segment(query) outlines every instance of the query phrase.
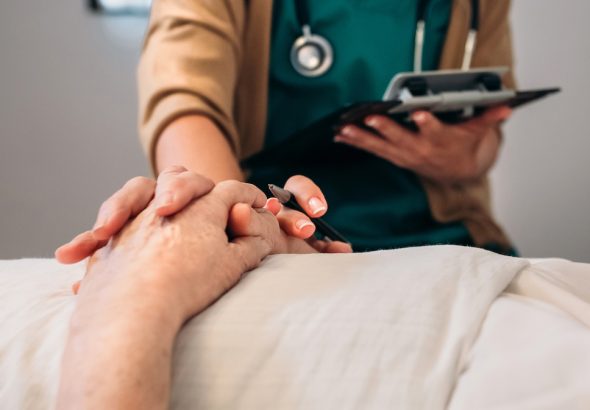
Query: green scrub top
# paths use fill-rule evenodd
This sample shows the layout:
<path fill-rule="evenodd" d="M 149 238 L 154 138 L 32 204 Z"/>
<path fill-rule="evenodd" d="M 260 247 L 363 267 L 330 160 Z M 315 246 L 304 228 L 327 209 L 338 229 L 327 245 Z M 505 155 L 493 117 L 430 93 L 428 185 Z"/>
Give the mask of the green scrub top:
<path fill-rule="evenodd" d="M 311 31 L 328 39 L 334 49 L 334 63 L 330 70 L 320 77 L 312 78 L 300 76 L 290 64 L 290 50 L 295 39 L 302 34 L 296 15 L 295 0 L 274 1 L 273 9 L 269 85 L 268 115 L 265 142 L 266 146 L 275 145 L 315 120 L 352 102 L 381 99 L 390 80 L 396 73 L 413 71 L 414 40 L 418 5 L 417 0 L 302 0 L 308 2 Z M 321 187 L 329 204 L 329 210 L 324 219 L 351 241 L 356 252 L 440 243 L 469 245 L 473 244 L 468 232 L 463 223 L 440 224 L 433 219 L 423 187 L 415 174 L 372 155 L 367 160 L 339 165 L 304 165 L 287 169 L 276 167 L 262 167 L 253 170 L 250 180 L 266 192 L 267 183 L 284 184 L 289 175 L 300 174 L 310 177 Z M 431 0 L 427 9 L 423 70 L 437 69 L 450 18 L 451 0 Z"/>

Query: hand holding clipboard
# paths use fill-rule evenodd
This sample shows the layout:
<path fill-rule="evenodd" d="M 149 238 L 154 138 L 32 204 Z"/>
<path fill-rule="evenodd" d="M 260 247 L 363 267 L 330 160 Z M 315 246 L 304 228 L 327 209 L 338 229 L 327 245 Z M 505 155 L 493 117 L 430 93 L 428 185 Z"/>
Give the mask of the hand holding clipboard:
<path fill-rule="evenodd" d="M 338 161 L 347 160 L 368 155 L 345 145 L 333 143 L 333 138 L 343 126 L 351 123 L 365 129 L 364 120 L 368 115 L 384 115 L 411 129 L 417 129 L 411 118 L 412 113 L 418 110 L 429 111 L 444 123 L 454 124 L 463 122 L 478 116 L 491 107 L 505 105 L 515 108 L 560 91 L 556 88 L 521 91 L 510 90 L 502 87 L 501 77 L 507 71 L 506 67 L 467 70 L 455 70 L 412 73 L 400 73 L 393 78 L 388 87 L 382 101 L 358 102 L 337 110 L 298 131 L 286 140 L 277 145 L 266 148 L 262 151 L 242 161 L 242 167 L 249 168 L 261 165 Z"/>

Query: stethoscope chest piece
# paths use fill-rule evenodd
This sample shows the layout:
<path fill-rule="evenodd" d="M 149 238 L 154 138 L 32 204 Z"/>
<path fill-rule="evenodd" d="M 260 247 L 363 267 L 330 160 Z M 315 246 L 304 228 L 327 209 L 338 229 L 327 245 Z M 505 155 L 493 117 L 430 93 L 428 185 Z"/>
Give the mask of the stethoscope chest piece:
<path fill-rule="evenodd" d="M 302 26 L 303 35 L 296 39 L 291 49 L 290 57 L 293 68 L 300 74 L 307 77 L 317 77 L 322 75 L 330 69 L 333 63 L 333 50 L 330 44 L 324 37 L 311 33 L 309 25 Z"/>

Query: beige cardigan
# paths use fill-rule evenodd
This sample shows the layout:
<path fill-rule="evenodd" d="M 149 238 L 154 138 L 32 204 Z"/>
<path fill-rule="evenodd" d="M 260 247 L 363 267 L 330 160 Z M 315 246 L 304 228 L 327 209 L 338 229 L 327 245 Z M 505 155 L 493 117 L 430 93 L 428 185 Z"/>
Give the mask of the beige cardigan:
<path fill-rule="evenodd" d="M 270 37 L 272 10 L 272 0 L 155 0 L 138 72 L 139 82 L 139 125 L 142 144 L 153 165 L 156 141 L 165 127 L 178 117 L 191 114 L 203 114 L 209 116 L 227 136 L 239 158 L 246 157 L 262 149 L 266 122 Z M 486 177 L 476 182 L 444 185 L 422 178 L 433 216 L 439 222 L 463 221 L 478 246 L 493 243 L 509 247 L 510 242 L 491 216 L 489 185 Z M 509 17 L 510 0 L 480 0 L 480 26 L 477 46 L 473 58 L 473 66 L 513 66 Z M 454 0 L 449 28 L 440 63 L 440 69 L 460 68 L 469 25 L 471 8 L 469 0 Z M 507 86 L 515 85 L 511 72 L 503 79 Z"/>

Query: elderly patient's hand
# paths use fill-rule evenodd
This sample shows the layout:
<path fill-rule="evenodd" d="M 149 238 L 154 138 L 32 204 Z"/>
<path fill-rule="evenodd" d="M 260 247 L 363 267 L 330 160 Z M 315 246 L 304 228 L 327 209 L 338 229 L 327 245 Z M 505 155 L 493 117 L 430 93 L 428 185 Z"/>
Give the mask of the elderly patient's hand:
<path fill-rule="evenodd" d="M 171 309 L 176 309 L 180 319 L 184 320 L 202 310 L 235 284 L 243 273 L 253 268 L 268 254 L 284 245 L 275 217 L 266 210 L 253 211 L 253 208 L 262 208 L 266 201 L 265 195 L 254 186 L 233 181 L 219 183 L 210 193 L 194 202 L 179 213 L 171 217 L 162 217 L 157 214 L 155 204 L 151 204 L 133 220 L 106 246 L 97 251 L 90 260 L 87 273 L 80 291 L 80 297 L 88 303 L 102 305 L 111 303 L 111 296 L 127 295 L 153 299 L 159 306 L 163 302 Z M 237 236 L 230 240 L 226 233 L 230 210 L 238 203 L 252 213 L 251 236 Z"/>
<path fill-rule="evenodd" d="M 215 185 L 213 181 L 205 177 L 180 166 L 172 166 L 163 171 L 156 180 L 144 177 L 136 177 L 131 179 L 101 205 L 93 229 L 82 233 L 56 250 L 56 259 L 62 263 L 74 263 L 82 260 L 90 256 L 97 250 L 106 245 L 110 239 L 120 232 L 127 223 L 150 205 L 154 206 L 154 212 L 160 216 L 171 216 L 185 208 L 193 200 L 210 192 Z"/>

